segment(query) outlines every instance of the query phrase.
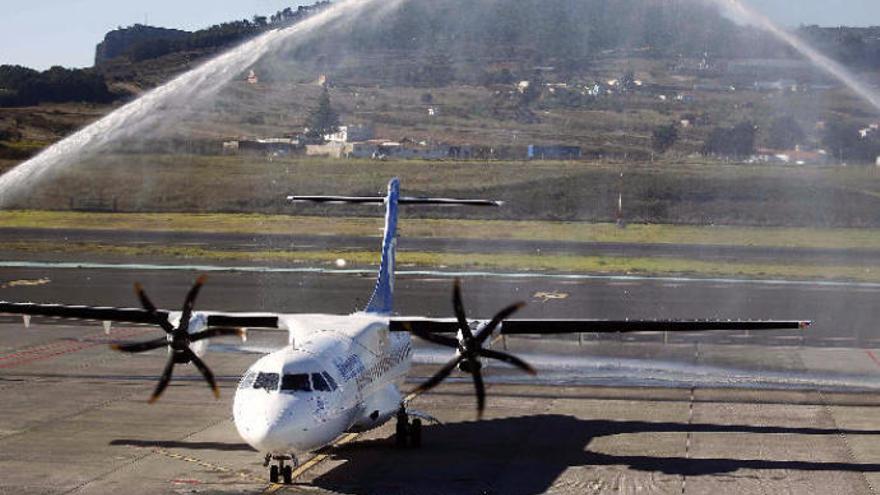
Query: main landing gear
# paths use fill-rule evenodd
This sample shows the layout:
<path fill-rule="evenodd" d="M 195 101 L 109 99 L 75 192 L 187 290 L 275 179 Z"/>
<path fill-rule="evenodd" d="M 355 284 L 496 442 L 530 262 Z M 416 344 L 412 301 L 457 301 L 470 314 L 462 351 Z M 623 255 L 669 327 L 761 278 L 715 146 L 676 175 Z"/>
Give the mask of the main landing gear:
<path fill-rule="evenodd" d="M 268 467 L 273 460 L 277 463 L 270 466 L 269 477 L 271 483 L 278 483 L 282 479 L 284 484 L 288 485 L 293 483 L 293 469 L 299 465 L 297 458 L 292 455 L 277 455 L 267 454 L 263 465 Z M 288 462 L 291 464 L 286 464 Z"/>
<path fill-rule="evenodd" d="M 420 448 L 422 439 L 422 420 L 419 418 L 414 418 L 410 422 L 409 415 L 405 409 L 401 407 L 397 414 L 395 445 L 400 448 L 410 447 L 413 448 Z"/>

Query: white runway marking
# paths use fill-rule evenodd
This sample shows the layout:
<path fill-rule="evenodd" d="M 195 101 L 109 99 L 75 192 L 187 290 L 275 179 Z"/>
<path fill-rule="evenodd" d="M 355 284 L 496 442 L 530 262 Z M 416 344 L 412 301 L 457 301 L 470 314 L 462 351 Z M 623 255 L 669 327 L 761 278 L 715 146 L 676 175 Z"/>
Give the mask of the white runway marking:
<path fill-rule="evenodd" d="M 618 283 L 652 282 L 669 283 L 733 284 L 779 286 L 797 286 L 819 288 L 845 288 L 880 289 L 880 283 L 868 282 L 809 280 L 755 279 L 729 278 L 702 278 L 696 277 L 633 275 L 600 275 L 529 272 L 447 271 L 425 270 L 396 270 L 397 276 L 481 278 L 536 279 L 571 281 L 608 281 Z M 222 266 L 210 265 L 115 264 L 84 262 L 41 262 L 19 261 L 0 261 L 0 268 L 82 269 L 164 271 L 231 272 L 266 273 L 301 273 L 359 275 L 373 275 L 376 270 L 372 268 L 348 269 L 313 267 Z"/>

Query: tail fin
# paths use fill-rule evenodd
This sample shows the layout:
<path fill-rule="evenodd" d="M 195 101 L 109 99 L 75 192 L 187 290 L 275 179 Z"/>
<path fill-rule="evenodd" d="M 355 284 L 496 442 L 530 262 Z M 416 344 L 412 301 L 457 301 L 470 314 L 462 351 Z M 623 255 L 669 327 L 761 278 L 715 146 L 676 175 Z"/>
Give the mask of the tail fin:
<path fill-rule="evenodd" d="M 400 197 L 400 182 L 398 178 L 394 178 L 389 181 L 387 195 L 383 197 L 319 196 L 288 196 L 288 202 L 308 202 L 350 204 L 385 204 L 386 208 L 385 225 L 380 265 L 377 279 L 374 291 L 364 312 L 385 315 L 393 313 L 394 276 L 396 256 L 397 239 L 398 205 L 441 205 L 464 206 L 501 206 L 503 202 L 486 200 L 467 200 L 446 198 Z"/>
<path fill-rule="evenodd" d="M 386 212 L 384 233 L 379 271 L 374 291 L 364 311 L 368 313 L 383 314 L 390 314 L 393 309 L 394 271 L 396 259 L 398 211 L 398 204 L 400 197 L 399 178 L 392 178 L 388 185 L 388 192 L 385 200 Z"/>

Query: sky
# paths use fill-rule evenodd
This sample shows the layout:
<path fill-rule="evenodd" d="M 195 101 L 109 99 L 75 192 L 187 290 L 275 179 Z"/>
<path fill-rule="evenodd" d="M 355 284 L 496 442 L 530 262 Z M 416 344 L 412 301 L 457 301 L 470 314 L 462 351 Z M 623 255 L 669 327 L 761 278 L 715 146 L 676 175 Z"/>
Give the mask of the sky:
<path fill-rule="evenodd" d="M 192 30 L 235 19 L 250 18 L 255 14 L 268 15 L 284 8 L 314 3 L 310 1 L 280 0 L 152 0 L 148 2 L 121 2 L 117 0 L 2 0 L 7 5 L 0 19 L 0 64 L 17 64 L 43 70 L 53 65 L 62 65 L 68 67 L 84 67 L 93 65 L 95 47 L 107 32 L 118 27 L 141 23 L 164 27 Z M 880 25 L 880 0 L 745 0 L 754 7 L 779 23 L 789 26 L 804 24 L 837 25 Z"/>

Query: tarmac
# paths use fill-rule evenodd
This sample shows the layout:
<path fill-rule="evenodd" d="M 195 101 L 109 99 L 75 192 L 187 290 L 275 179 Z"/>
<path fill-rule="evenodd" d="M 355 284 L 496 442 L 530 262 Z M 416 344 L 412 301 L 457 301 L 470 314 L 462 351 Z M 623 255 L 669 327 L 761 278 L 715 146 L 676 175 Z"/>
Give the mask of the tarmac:
<path fill-rule="evenodd" d="M 877 418 L 879 391 L 837 392 L 821 385 L 760 390 L 752 387 L 645 387 L 554 383 L 540 378 L 530 383 L 505 383 L 506 370 L 488 369 L 489 399 L 485 420 L 476 422 L 472 385 L 458 379 L 414 400 L 411 406 L 439 418 L 444 424 L 426 426 L 422 449 L 395 449 L 392 439 L 393 423 L 359 436 L 349 435 L 314 459 L 304 459 L 293 486 L 269 485 L 260 455 L 240 440 L 231 421 L 231 402 L 238 376 L 257 358 L 252 354 L 209 352 L 206 359 L 221 381 L 222 397 L 218 402 L 191 368 L 182 370 L 157 405 L 145 404 L 166 358 L 164 350 L 130 357 L 107 349 L 108 341 L 145 339 L 158 334 L 150 328 L 114 328 L 109 336 L 98 326 L 35 325 L 26 330 L 20 324 L 1 324 L 0 329 L 0 493 L 132 493 L 483 494 L 687 493 L 874 493 L 880 479 L 880 422 Z M 741 367 L 880 376 L 880 367 L 872 350 L 852 349 L 674 344 L 548 342 L 569 355 L 631 355 L 647 359 L 720 364 L 735 358 Z M 277 333 L 254 334 L 254 344 L 282 344 L 284 336 Z M 416 365 L 411 386 L 435 370 L 436 365 Z M 508 342 L 513 349 L 535 347 L 535 341 Z"/>
<path fill-rule="evenodd" d="M 496 344 L 541 364 L 537 380 L 500 368 L 487 369 L 489 400 L 485 420 L 476 422 L 472 385 L 459 377 L 416 399 L 411 406 L 439 418 L 444 424 L 425 426 L 423 448 L 398 450 L 392 445 L 393 423 L 363 435 L 342 437 L 339 444 L 304 462 L 293 486 L 270 485 L 260 456 L 240 440 L 231 421 L 231 403 L 237 379 L 259 356 L 216 346 L 205 358 L 220 380 L 222 396 L 217 402 L 193 369 L 182 369 L 157 405 L 146 404 L 167 356 L 162 350 L 132 357 L 110 351 L 109 342 L 146 340 L 161 333 L 150 327 L 114 327 L 108 336 L 100 325 L 35 320 L 28 330 L 17 317 L 0 318 L 0 493 L 265 493 L 414 494 L 755 493 L 874 493 L 880 486 L 880 423 L 876 413 L 880 395 L 880 352 L 875 351 L 878 287 L 870 285 L 654 278 L 554 278 L 532 273 L 464 276 L 465 304 L 471 317 L 485 317 L 517 299 L 530 303 L 518 316 L 541 318 L 760 318 L 817 320 L 809 332 L 723 333 L 680 335 L 573 336 L 567 339 L 511 339 Z M 199 270 L 170 264 L 165 269 L 20 267 L 0 271 L 0 300 L 136 306 L 131 284 L 140 280 L 160 307 L 176 309 Z M 345 313 L 358 309 L 372 290 L 373 276 L 358 274 L 245 272 L 219 266 L 202 293 L 196 309 Z M 400 266 L 397 307 L 403 315 L 450 316 L 451 273 L 409 274 Z M 420 346 L 429 358 L 414 366 L 409 387 L 428 377 L 445 357 Z M 247 345 L 282 346 L 286 336 L 278 332 L 254 332 Z M 561 372 L 544 372 L 545 363 L 570 365 Z"/>

